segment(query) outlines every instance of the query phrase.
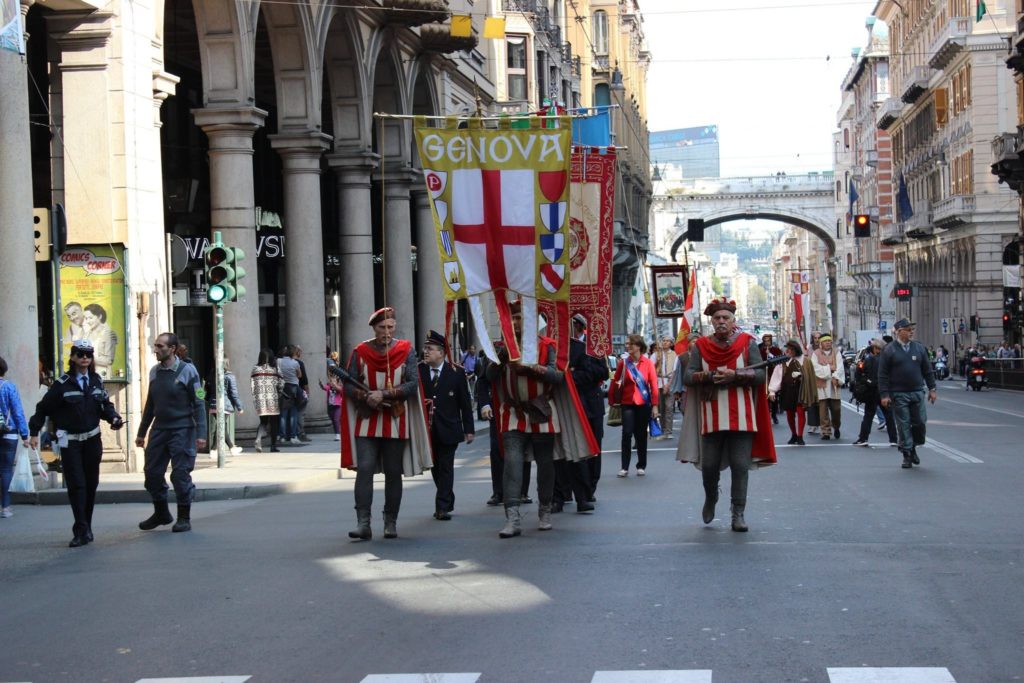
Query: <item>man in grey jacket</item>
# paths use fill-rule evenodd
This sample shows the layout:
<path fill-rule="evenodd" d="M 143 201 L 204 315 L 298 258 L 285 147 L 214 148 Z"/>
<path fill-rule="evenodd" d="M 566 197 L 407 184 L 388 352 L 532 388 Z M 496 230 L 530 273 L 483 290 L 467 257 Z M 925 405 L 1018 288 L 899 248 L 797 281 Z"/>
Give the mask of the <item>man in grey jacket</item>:
<path fill-rule="evenodd" d="M 906 319 L 900 319 L 894 326 L 896 338 L 887 345 L 879 356 L 878 371 L 878 388 L 883 408 L 891 407 L 896 423 L 900 450 L 903 457 L 902 468 L 908 469 L 921 463 L 915 446 L 924 445 L 926 422 L 925 385 L 927 385 L 927 400 L 933 404 L 937 397 L 934 372 L 925 347 L 919 342 L 913 340 L 916 324 Z"/>
<path fill-rule="evenodd" d="M 154 341 L 153 348 L 158 364 L 151 369 L 149 377 L 149 388 L 135 446 L 145 447 L 145 488 L 150 493 L 154 506 L 154 513 L 139 524 L 139 528 L 147 531 L 174 521 L 168 508 L 168 488 L 165 478 L 167 467 L 171 465 L 171 481 L 175 489 L 178 518 L 171 531 L 182 532 L 191 530 L 190 510 L 195 488 L 190 475 L 194 468 L 197 450 L 206 447 L 207 420 L 202 382 L 195 367 L 177 357 L 178 339 L 174 333 L 163 333 Z M 152 426 L 147 446 L 146 436 Z"/>

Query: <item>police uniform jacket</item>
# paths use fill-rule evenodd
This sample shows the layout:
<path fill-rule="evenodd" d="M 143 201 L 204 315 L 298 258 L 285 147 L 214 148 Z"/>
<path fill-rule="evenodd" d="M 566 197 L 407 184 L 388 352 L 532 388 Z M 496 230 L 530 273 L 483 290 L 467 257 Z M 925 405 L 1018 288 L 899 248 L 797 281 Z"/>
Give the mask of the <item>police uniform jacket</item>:
<path fill-rule="evenodd" d="M 421 362 L 418 369 L 425 400 L 433 402 L 433 415 L 431 425 L 431 436 L 441 443 L 451 445 L 464 441 L 465 435 L 475 433 L 472 407 L 466 374 L 462 368 L 446 361 L 442 364 L 436 385 L 431 379 L 431 370 L 429 364 Z"/>
<path fill-rule="evenodd" d="M 30 434 L 37 437 L 48 416 L 52 420 L 54 430 L 65 430 L 71 435 L 86 434 L 99 428 L 99 423 L 101 419 L 110 423 L 120 418 L 113 405 L 99 375 L 94 372 L 88 372 L 85 392 L 80 386 L 77 374 L 65 374 L 56 380 L 37 405 L 35 413 L 29 421 Z"/>

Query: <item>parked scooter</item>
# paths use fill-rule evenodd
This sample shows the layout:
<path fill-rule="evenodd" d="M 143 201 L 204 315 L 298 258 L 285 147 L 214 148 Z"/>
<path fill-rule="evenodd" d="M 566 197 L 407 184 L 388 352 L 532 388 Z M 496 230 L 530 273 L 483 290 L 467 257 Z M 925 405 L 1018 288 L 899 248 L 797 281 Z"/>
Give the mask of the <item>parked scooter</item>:
<path fill-rule="evenodd" d="M 937 380 L 944 380 L 949 378 L 949 369 L 947 359 L 943 357 L 934 361 L 934 371 Z"/>
<path fill-rule="evenodd" d="M 966 386 L 967 390 L 972 389 L 975 391 L 979 391 L 988 384 L 987 373 L 984 367 L 984 358 L 980 357 L 973 357 L 970 363 L 971 367 L 968 371 Z"/>

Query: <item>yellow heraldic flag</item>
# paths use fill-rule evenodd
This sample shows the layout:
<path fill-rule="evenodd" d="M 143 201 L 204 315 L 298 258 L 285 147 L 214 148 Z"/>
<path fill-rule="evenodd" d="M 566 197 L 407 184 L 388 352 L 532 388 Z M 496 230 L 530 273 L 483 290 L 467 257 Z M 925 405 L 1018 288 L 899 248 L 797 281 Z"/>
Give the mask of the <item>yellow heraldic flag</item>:
<path fill-rule="evenodd" d="M 452 15 L 451 22 L 450 35 L 454 37 L 470 37 L 472 33 L 471 17 L 468 15 Z"/>
<path fill-rule="evenodd" d="M 529 128 L 510 129 L 511 119 L 495 122 L 449 117 L 443 127 L 428 127 L 424 118 L 418 118 L 415 132 L 425 180 L 433 208 L 441 268 L 443 294 L 447 300 L 467 299 L 479 330 L 488 327 L 482 300 L 492 301 L 511 357 L 520 357 L 511 326 L 510 298 L 521 298 L 524 318 L 522 359 L 531 363 L 536 357 L 536 300 L 569 301 L 568 205 L 571 156 L 571 118 L 532 117 L 516 120 L 529 122 Z M 494 359 L 493 350 L 487 343 L 483 351 Z"/>
<path fill-rule="evenodd" d="M 482 36 L 486 39 L 504 39 L 506 35 L 506 19 L 503 17 L 486 17 Z"/>

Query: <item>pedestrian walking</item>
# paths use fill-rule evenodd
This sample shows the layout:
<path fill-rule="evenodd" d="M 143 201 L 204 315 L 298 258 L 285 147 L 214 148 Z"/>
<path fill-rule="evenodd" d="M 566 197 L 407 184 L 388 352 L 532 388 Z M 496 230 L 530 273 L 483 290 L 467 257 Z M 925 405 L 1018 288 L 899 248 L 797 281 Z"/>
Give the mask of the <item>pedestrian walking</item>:
<path fill-rule="evenodd" d="M 238 390 L 236 377 L 230 368 L 230 359 L 225 356 L 224 361 L 224 373 L 223 377 L 225 402 L 225 444 L 233 456 L 242 452 L 242 448 L 236 444 L 235 435 L 235 414 L 243 415 L 244 411 Z M 219 448 L 218 425 L 216 417 L 217 404 L 216 377 L 214 372 L 214 376 L 208 379 L 205 390 L 209 407 L 210 444 L 211 450 L 215 447 Z"/>
<path fill-rule="evenodd" d="M 335 441 L 340 441 L 340 418 L 342 395 L 344 389 L 342 383 L 334 376 L 329 373 L 327 386 L 320 380 L 320 388 L 326 392 L 326 398 L 328 414 L 331 421 L 335 437 Z M 336 367 L 336 363 L 332 366 L 329 359 L 327 368 Z"/>
<path fill-rule="evenodd" d="M 31 437 L 29 445 L 33 450 L 39 447 L 39 434 L 48 419 L 52 420 L 59 448 L 69 503 L 74 518 L 73 535 L 68 547 L 81 547 L 93 541 L 94 537 L 91 526 L 102 457 L 102 445 L 99 420 L 107 421 L 115 431 L 125 424 L 111 402 L 95 365 L 94 348 L 90 339 L 73 340 L 67 372 L 57 379 L 38 403 L 28 426 Z"/>
<path fill-rule="evenodd" d="M 627 353 L 623 355 L 614 375 L 609 392 L 610 404 L 620 404 L 622 413 L 621 468 L 617 476 L 622 478 L 627 476 L 631 459 L 632 443 L 635 442 L 637 454 L 636 475 L 640 477 L 645 476 L 647 465 L 648 428 L 652 417 L 657 417 L 660 398 L 658 378 L 653 363 L 645 354 L 647 347 L 642 335 L 629 335 L 626 344 Z"/>
<path fill-rule="evenodd" d="M 821 434 L 820 423 L 820 414 L 817 403 L 817 392 L 815 389 L 815 398 L 814 403 L 805 407 L 805 412 L 807 416 L 807 433 L 812 434 Z M 819 350 L 819 339 L 821 336 L 821 332 L 812 332 L 810 339 L 810 350 L 805 350 L 805 354 L 809 359 L 815 350 Z"/>
<path fill-rule="evenodd" d="M 699 438 L 696 430 L 684 431 L 676 458 L 694 464 L 701 470 L 705 499 L 701 514 L 704 524 L 710 524 L 714 520 L 721 469 L 731 468 L 731 529 L 736 532 L 749 531 L 744 517 L 747 498 L 749 469 L 774 464 L 776 460 L 766 394 L 761 387 L 765 383 L 766 370 L 747 367 L 760 361 L 757 339 L 736 329 L 735 302 L 721 296 L 709 303 L 703 314 L 711 318 L 713 333 L 697 340 L 685 372 L 684 382 L 695 390 L 688 393 L 687 412 L 700 413 Z"/>
<path fill-rule="evenodd" d="M 257 453 L 262 452 L 262 437 L 268 434 L 270 441 L 270 452 L 279 452 L 278 444 L 278 430 L 280 422 L 280 403 L 285 384 L 277 367 L 277 360 L 270 348 L 260 350 L 256 364 L 250 374 L 251 389 L 254 400 L 254 408 L 260 420 L 254 444 Z"/>
<path fill-rule="evenodd" d="M 658 347 L 653 355 L 659 395 L 658 410 L 662 430 L 662 434 L 654 439 L 658 440 L 666 440 L 671 438 L 673 434 L 674 406 L 674 398 L 670 389 L 677 360 L 672 339 L 666 336 L 661 339 Z"/>
<path fill-rule="evenodd" d="M 346 383 L 342 406 L 342 466 L 357 471 L 354 493 L 357 528 L 349 533 L 350 538 L 364 540 L 372 539 L 371 520 L 374 475 L 383 472 L 385 476 L 384 539 L 397 538 L 397 523 L 402 497 L 402 477 L 418 475 L 432 466 L 430 459 L 430 438 L 424 413 L 415 350 L 411 342 L 393 338 L 397 323 L 394 308 L 386 307 L 374 312 L 368 321 L 375 337 L 361 343 L 353 350 L 347 366 L 347 373 L 363 386 Z"/>
<path fill-rule="evenodd" d="M 11 504 L 10 488 L 13 478 L 17 457 L 17 450 L 19 437 L 26 449 L 30 446 L 30 429 L 26 420 L 19 393 L 14 383 L 4 379 L 9 368 L 5 359 L 0 356 L 0 433 L 0 482 L 3 486 L 0 490 L 0 518 L 9 518 L 13 516 Z"/>
<path fill-rule="evenodd" d="M 803 348 L 798 340 L 792 339 L 785 344 L 784 353 L 790 359 L 774 367 L 769 385 L 769 400 L 785 413 L 791 434 L 788 445 L 806 445 L 803 437 L 806 418 L 806 407 L 816 405 L 817 388 L 814 378 L 814 370 L 811 361 L 804 353 Z"/>
<path fill-rule="evenodd" d="M 439 333 L 430 329 L 423 344 L 423 361 L 418 365 L 420 382 L 423 388 L 433 455 L 433 465 L 431 472 L 436 488 L 434 518 L 443 521 L 450 520 L 455 505 L 454 484 L 454 467 L 455 453 L 458 445 L 464 441 L 468 444 L 473 442 L 475 433 L 472 403 L 465 371 L 460 367 L 446 361 L 447 340 Z"/>
<path fill-rule="evenodd" d="M 937 395 L 933 369 L 923 345 L 914 340 L 915 323 L 903 318 L 894 326 L 896 338 L 883 349 L 879 358 L 878 383 L 881 402 L 884 407 L 892 406 L 892 413 L 896 424 L 900 451 L 903 457 L 902 468 L 908 469 L 921 463 L 916 447 L 925 444 L 927 416 L 925 400 L 935 403 Z"/>
<path fill-rule="evenodd" d="M 302 445 L 298 437 L 298 422 L 299 404 L 303 393 L 300 382 L 302 372 L 300 364 L 294 357 L 294 347 L 289 344 L 280 349 L 280 353 L 277 360 L 277 369 L 284 381 L 284 387 L 282 395 L 280 408 L 281 412 L 279 435 L 282 443 L 293 445 Z"/>
<path fill-rule="evenodd" d="M 845 370 L 842 357 L 838 350 L 833 348 L 831 334 L 822 334 L 819 339 L 819 348 L 810 354 L 817 385 L 818 406 L 822 441 L 827 441 L 834 437 L 838 441 L 841 437 L 840 431 L 841 423 L 841 388 L 845 381 Z"/>
<path fill-rule="evenodd" d="M 854 442 L 853 446 L 869 447 L 870 432 L 877 412 L 880 407 L 880 397 L 878 381 L 879 362 L 878 358 L 885 345 L 880 339 L 873 339 L 868 346 L 857 365 L 853 380 L 853 393 L 856 400 L 863 404 L 863 414 L 858 439 Z M 883 413 L 886 417 L 885 423 L 892 446 L 897 445 L 896 427 L 889 408 L 883 408 Z"/>
<path fill-rule="evenodd" d="M 168 488 L 165 476 L 169 463 L 171 467 L 170 481 L 174 487 L 177 505 L 177 519 L 171 530 L 175 532 L 191 531 L 190 513 L 195 489 L 191 476 L 195 464 L 196 452 L 206 447 L 207 420 L 202 382 L 195 366 L 177 357 L 178 337 L 172 333 L 161 333 L 152 346 L 158 363 L 150 371 L 148 392 L 136 440 L 136 446 L 145 448 L 145 487 L 153 500 L 154 514 L 138 524 L 140 529 L 149 530 L 174 522 L 168 507 Z"/>

